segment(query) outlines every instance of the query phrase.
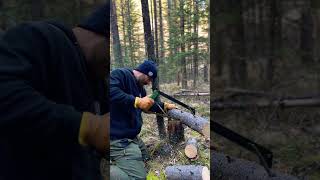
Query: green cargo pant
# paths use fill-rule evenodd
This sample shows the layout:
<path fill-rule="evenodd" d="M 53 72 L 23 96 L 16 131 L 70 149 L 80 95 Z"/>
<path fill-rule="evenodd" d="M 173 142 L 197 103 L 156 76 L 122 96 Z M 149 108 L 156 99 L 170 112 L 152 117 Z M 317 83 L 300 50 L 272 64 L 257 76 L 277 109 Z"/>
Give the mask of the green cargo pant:
<path fill-rule="evenodd" d="M 110 159 L 111 163 L 110 170 L 110 180 L 117 180 L 140 179 L 146 179 L 146 173 L 144 161 L 148 159 L 148 154 L 145 145 L 141 139 L 138 137 L 132 140 L 130 139 L 123 139 L 115 140 L 110 142 Z"/>

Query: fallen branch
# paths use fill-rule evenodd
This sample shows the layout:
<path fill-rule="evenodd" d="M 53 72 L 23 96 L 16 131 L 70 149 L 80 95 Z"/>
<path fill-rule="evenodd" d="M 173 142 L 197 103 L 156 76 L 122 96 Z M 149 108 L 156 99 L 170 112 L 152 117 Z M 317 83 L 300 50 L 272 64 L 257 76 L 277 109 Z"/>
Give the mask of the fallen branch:
<path fill-rule="evenodd" d="M 211 169 L 213 177 L 213 179 L 218 180 L 299 180 L 296 177 L 289 175 L 277 172 L 271 170 L 271 177 L 268 173 L 264 167 L 254 162 L 249 161 L 241 159 L 235 158 L 213 151 L 211 151 Z"/>
<path fill-rule="evenodd" d="M 210 125 L 208 120 L 199 116 L 194 115 L 190 113 L 186 112 L 176 109 L 171 109 L 173 110 L 169 110 L 167 114 L 168 114 L 171 118 L 179 120 L 184 124 L 203 135 L 207 138 L 211 137 L 210 136 Z"/>
<path fill-rule="evenodd" d="M 165 168 L 165 172 L 167 180 L 183 180 L 181 179 L 190 180 L 210 180 L 210 173 L 207 167 L 206 166 L 188 165 L 176 165 L 174 166 L 169 166 Z"/>
<path fill-rule="evenodd" d="M 253 103 L 233 102 L 213 102 L 209 105 L 215 110 L 234 109 L 241 109 L 256 108 L 260 108 L 279 107 L 285 108 L 302 107 L 319 107 L 320 105 L 320 98 L 308 98 L 304 99 L 288 99 L 269 101 L 260 101 Z"/>

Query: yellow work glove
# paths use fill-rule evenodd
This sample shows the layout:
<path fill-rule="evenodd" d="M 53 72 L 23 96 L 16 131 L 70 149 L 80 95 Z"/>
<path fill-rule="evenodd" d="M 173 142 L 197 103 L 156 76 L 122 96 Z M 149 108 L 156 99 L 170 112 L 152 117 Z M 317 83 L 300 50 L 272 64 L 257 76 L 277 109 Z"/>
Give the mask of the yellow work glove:
<path fill-rule="evenodd" d="M 136 97 L 135 99 L 134 106 L 135 108 L 139 108 L 143 110 L 143 111 L 147 111 L 151 108 L 154 103 L 154 100 L 147 96 L 146 96 L 142 98 Z"/>
<path fill-rule="evenodd" d="M 87 146 L 89 145 L 94 147 L 98 152 L 102 153 L 106 153 L 108 150 L 109 141 L 110 113 L 105 114 L 100 116 L 101 115 L 95 115 L 89 112 L 83 112 L 82 116 L 79 133 L 79 139 L 78 137 L 79 143 L 83 146 Z"/>
<path fill-rule="evenodd" d="M 164 102 L 164 110 L 167 111 L 173 109 L 177 108 L 176 107 L 175 104 L 171 104 L 166 102 Z"/>

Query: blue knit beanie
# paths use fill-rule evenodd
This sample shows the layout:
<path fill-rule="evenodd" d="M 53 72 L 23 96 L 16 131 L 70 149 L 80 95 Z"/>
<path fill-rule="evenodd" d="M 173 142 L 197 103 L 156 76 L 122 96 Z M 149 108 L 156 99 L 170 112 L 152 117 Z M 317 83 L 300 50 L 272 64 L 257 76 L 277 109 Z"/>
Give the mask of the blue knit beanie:
<path fill-rule="evenodd" d="M 145 60 L 143 63 L 138 66 L 135 70 L 136 70 L 148 76 L 154 80 L 157 76 L 157 66 L 155 62 L 150 60 Z"/>
<path fill-rule="evenodd" d="M 104 36 L 107 36 L 107 31 L 108 33 L 109 27 L 110 9 L 109 0 L 104 5 L 99 7 L 88 17 L 78 25 L 78 26 L 96 33 L 100 34 Z"/>

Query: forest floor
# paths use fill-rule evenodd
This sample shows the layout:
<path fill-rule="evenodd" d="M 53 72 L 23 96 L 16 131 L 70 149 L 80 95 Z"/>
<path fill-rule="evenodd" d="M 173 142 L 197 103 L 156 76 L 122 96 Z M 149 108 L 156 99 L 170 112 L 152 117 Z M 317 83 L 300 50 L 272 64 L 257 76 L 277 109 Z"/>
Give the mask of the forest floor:
<path fill-rule="evenodd" d="M 148 171 L 147 179 L 150 180 L 165 179 L 165 167 L 172 165 L 200 165 L 208 167 L 210 170 L 210 140 L 203 137 L 203 136 L 187 127 L 186 126 L 184 130 L 185 136 L 185 140 L 192 137 L 197 139 L 199 147 L 199 158 L 195 161 L 191 161 L 185 156 L 184 152 L 185 142 L 182 142 L 175 145 L 170 145 L 167 139 L 162 140 L 159 138 L 156 120 L 155 115 L 149 114 L 143 114 L 143 120 L 144 122 L 140 136 L 142 138 L 146 145 L 151 157 L 149 161 L 145 164 Z M 210 119 L 210 108 L 209 103 L 210 101 L 209 97 L 200 99 L 194 98 L 176 98 L 181 101 L 189 105 L 190 105 L 196 109 L 196 114 L 205 118 Z M 175 83 L 170 84 L 164 84 L 159 86 L 161 90 L 169 95 L 180 91 L 181 88 Z M 204 91 L 209 92 L 209 84 L 202 84 L 197 87 L 201 87 L 196 91 Z M 162 97 L 162 101 L 170 102 L 170 101 Z M 166 126 L 167 124 L 167 120 L 168 119 L 164 118 Z"/>
<path fill-rule="evenodd" d="M 305 108 L 301 107 L 288 109 L 276 107 L 278 108 L 262 109 L 249 109 L 244 111 L 228 110 L 210 112 L 214 114 L 214 120 L 222 124 L 236 132 L 266 147 L 273 152 L 273 169 L 280 172 L 294 175 L 300 179 L 319 180 L 320 178 L 320 108 Z M 258 162 L 258 157 L 237 145 L 218 135 L 213 134 L 214 138 L 210 137 L 215 140 L 210 142 L 216 151 L 229 155 Z M 233 99 L 234 101 L 247 102 L 251 100 L 246 97 L 244 98 Z"/>

